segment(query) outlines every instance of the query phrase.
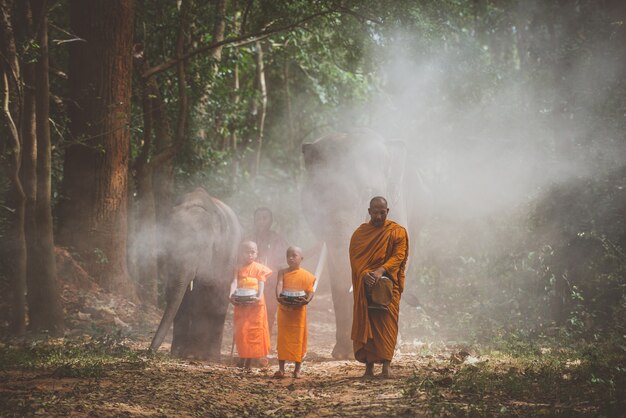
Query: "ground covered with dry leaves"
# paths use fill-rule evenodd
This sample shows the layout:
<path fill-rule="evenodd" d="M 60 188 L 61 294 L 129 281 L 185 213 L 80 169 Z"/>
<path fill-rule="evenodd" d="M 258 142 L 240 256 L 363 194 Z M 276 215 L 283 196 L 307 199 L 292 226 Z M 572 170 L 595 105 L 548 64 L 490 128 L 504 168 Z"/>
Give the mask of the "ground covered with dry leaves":
<path fill-rule="evenodd" d="M 110 339 L 82 341 L 57 341 L 20 348 L 4 346 L 0 377 L 0 416 L 7 416 L 267 416 L 538 416 L 620 416 L 625 409 L 624 380 L 610 382 L 602 380 L 610 371 L 590 366 L 589 359 L 571 358 L 567 353 L 549 352 L 526 358 L 496 353 L 480 355 L 461 349 L 450 350 L 442 347 L 432 352 L 425 345 L 416 353 L 399 353 L 394 363 L 394 378 L 362 379 L 363 367 L 354 361 L 333 361 L 326 355 L 312 354 L 306 361 L 302 378 L 272 379 L 275 366 L 247 372 L 231 364 L 227 356 L 219 363 L 172 359 L 165 355 L 147 356 L 127 342 Z"/>
<path fill-rule="evenodd" d="M 512 335 L 486 345 L 426 340 L 411 331 L 408 308 L 404 312 L 401 343 L 394 358 L 392 379 L 363 379 L 363 365 L 353 361 L 334 361 L 330 356 L 334 335 L 332 304 L 329 295 L 321 292 L 309 306 L 309 351 L 304 362 L 302 378 L 272 379 L 277 368 L 275 356 L 271 354 L 269 367 L 245 371 L 237 367 L 231 353 L 230 315 L 225 326 L 221 362 L 212 362 L 178 359 L 169 356 L 167 343 L 155 356 L 145 352 L 159 319 L 159 312 L 140 309 L 133 304 L 112 297 L 95 288 L 77 291 L 75 284 L 69 283 L 64 292 L 69 330 L 67 338 L 54 340 L 34 336 L 20 340 L 6 340 L 0 344 L 0 417 L 23 416 L 217 416 L 221 417 L 386 416 L 624 416 L 626 409 L 626 343 L 623 335 L 611 341 L 588 343 L 553 339 L 532 341 Z M 288 364 L 288 377 L 293 366 Z"/>
<path fill-rule="evenodd" d="M 269 367 L 245 371 L 237 367 L 231 357 L 228 334 L 224 337 L 223 358 L 219 363 L 176 359 L 167 355 L 167 345 L 156 355 L 148 355 L 149 334 L 131 337 L 119 333 L 34 342 L 4 343 L 0 349 L 0 416 L 264 416 L 541 416 L 623 416 L 626 406 L 624 347 L 613 345 L 600 351 L 590 346 L 587 351 L 525 344 L 510 344 L 501 351 L 483 348 L 414 341 L 401 345 L 393 362 L 393 378 L 363 379 L 363 365 L 353 361 L 334 361 L 330 356 L 333 341 L 318 335 L 316 343 L 312 343 L 299 380 L 289 377 L 279 380 L 271 378 L 277 367 L 273 357 Z M 320 332 L 333 336 L 327 325 L 312 324 L 312 338 Z"/>

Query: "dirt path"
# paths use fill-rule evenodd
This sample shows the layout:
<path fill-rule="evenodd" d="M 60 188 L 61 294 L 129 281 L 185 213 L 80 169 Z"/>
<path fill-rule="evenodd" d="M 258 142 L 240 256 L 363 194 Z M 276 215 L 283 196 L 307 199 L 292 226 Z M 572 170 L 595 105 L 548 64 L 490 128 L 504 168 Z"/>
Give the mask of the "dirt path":
<path fill-rule="evenodd" d="M 166 355 L 169 347 L 165 343 L 158 357 L 145 356 L 153 330 L 136 336 L 131 351 L 125 345 L 120 353 L 92 362 L 71 347 L 63 349 L 62 358 L 55 361 L 53 351 L 44 356 L 49 363 L 11 367 L 10 359 L 3 358 L 4 368 L 0 368 L 0 417 L 20 416 L 194 416 L 225 417 L 412 416 L 618 416 L 626 407 L 626 381 L 615 370 L 626 370 L 622 355 L 604 365 L 602 370 L 584 358 L 574 358 L 575 353 L 565 350 L 541 350 L 533 356 L 482 355 L 458 346 L 412 344 L 407 337 L 395 355 L 392 365 L 392 379 L 363 379 L 364 366 L 356 361 L 334 361 L 330 355 L 334 340 L 333 316 L 328 299 L 321 295 L 311 307 L 309 321 L 309 347 L 301 378 L 272 379 L 277 367 L 275 355 L 271 355 L 269 367 L 247 372 L 235 366 L 230 354 L 231 343 L 230 322 L 226 324 L 220 363 L 174 359 Z M 288 377 L 294 365 L 288 364 Z M 30 350 L 24 346 L 21 355 Z"/>
<path fill-rule="evenodd" d="M 140 360 L 120 365 L 106 372 L 106 377 L 97 379 L 54 378 L 48 373 L 13 373 L 3 376 L 11 380 L 1 385 L 3 396 L 13 396 L 20 401 L 11 408 L 16 415 L 79 416 L 91 415 L 98 416 L 124 415 L 141 416 L 369 416 L 414 415 L 421 410 L 419 403 L 403 396 L 403 385 L 416 368 L 416 360 L 403 356 L 395 368 L 396 376 L 392 379 L 362 379 L 363 367 L 354 361 L 328 361 L 322 358 L 307 362 L 302 377 L 298 379 L 289 377 L 279 380 L 272 378 L 275 366 L 246 372 L 236 367 L 216 363 L 183 361 L 157 362 Z"/>

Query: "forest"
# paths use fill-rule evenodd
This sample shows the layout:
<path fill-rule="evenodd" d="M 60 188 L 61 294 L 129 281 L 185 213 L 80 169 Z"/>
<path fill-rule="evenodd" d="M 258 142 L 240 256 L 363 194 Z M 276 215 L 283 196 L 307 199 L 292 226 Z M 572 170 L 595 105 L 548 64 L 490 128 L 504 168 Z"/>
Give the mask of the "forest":
<path fill-rule="evenodd" d="M 619 0 L 291 0 L 161 0 L 0 0 L 0 406 L 0 416 L 621 416 L 626 406 L 626 2 Z M 277 364 L 274 328 L 268 366 L 244 370 L 236 366 L 233 309 L 219 286 L 200 279 L 205 263 L 228 285 L 233 272 L 219 264 L 228 245 L 253 234 L 257 207 L 271 210 L 273 229 L 304 250 L 303 267 L 320 273 L 315 297 L 308 306 L 308 346 L 301 379 L 271 379 Z M 362 379 L 362 365 L 352 357 L 349 232 L 368 220 L 368 201 L 378 194 L 389 200 L 389 218 L 408 226 L 411 249 L 402 296 L 392 379 Z M 170 327 L 186 312 L 194 318 L 199 308 L 212 311 L 211 324 L 185 353 L 177 352 Z M 225 207 L 235 215 L 207 226 L 179 214 L 202 206 L 207 213 Z"/>

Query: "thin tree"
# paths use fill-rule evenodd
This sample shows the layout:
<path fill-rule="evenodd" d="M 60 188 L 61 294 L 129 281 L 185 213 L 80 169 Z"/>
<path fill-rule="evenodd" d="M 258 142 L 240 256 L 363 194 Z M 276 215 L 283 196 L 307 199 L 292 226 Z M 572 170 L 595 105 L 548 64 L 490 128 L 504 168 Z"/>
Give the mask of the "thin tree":
<path fill-rule="evenodd" d="M 143 143 L 139 154 L 133 165 L 136 175 L 138 215 L 137 229 L 141 242 L 141 253 L 137 259 L 141 299 L 146 302 L 156 305 L 158 294 L 158 284 L 157 279 L 160 273 L 157 252 L 158 230 L 157 225 L 163 224 L 168 216 L 173 198 L 173 160 L 184 145 L 189 108 L 188 103 L 185 61 L 178 62 L 178 101 L 179 109 L 176 132 L 173 138 L 165 105 L 155 76 L 142 80 L 142 100 L 144 127 Z M 178 56 L 184 54 L 190 15 L 190 0 L 182 0 L 180 8 L 180 20 L 176 46 Z M 139 72 L 149 67 L 147 61 L 142 51 L 136 51 L 136 56 Z M 156 148 L 151 157 L 154 143 Z"/>
<path fill-rule="evenodd" d="M 24 227 L 25 217 L 26 197 L 19 174 L 21 165 L 22 145 L 19 129 L 20 114 L 23 98 L 19 64 L 13 27 L 13 15 L 14 5 L 11 0 L 0 0 L 0 52 L 3 56 L 0 60 L 0 78 L 2 89 L 2 112 L 7 142 L 2 144 L 2 159 L 6 161 L 5 166 L 11 189 L 9 195 L 10 210 L 12 217 L 5 242 L 6 248 L 2 251 L 6 254 L 12 279 L 12 303 L 11 308 L 12 316 L 10 324 L 11 331 L 15 335 L 22 335 L 26 328 L 26 296 L 27 252 Z"/>
<path fill-rule="evenodd" d="M 29 327 L 35 331 L 47 330 L 53 335 L 63 335 L 64 321 L 58 282 L 54 246 L 52 208 L 52 189 L 51 180 L 52 166 L 49 109 L 50 98 L 47 0 L 31 0 L 32 10 L 36 31 L 36 37 L 39 48 L 39 55 L 36 63 L 35 74 L 37 159 L 36 170 L 37 183 L 35 213 L 36 237 L 30 237 L 29 242 L 35 240 L 34 252 L 28 255 L 29 267 L 37 274 L 28 276 Z"/>

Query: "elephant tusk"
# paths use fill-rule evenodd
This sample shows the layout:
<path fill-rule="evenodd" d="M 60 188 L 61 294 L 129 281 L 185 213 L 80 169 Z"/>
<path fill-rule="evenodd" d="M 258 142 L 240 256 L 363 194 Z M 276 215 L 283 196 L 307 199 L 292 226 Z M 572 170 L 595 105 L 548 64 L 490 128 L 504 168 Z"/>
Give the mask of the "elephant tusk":
<path fill-rule="evenodd" d="M 323 242 L 322 247 L 320 254 L 320 256 L 316 267 L 315 274 L 314 274 L 316 279 L 313 287 L 313 291 L 315 292 L 317 288 L 321 275 L 323 272 L 324 266 L 326 262 L 327 252 L 327 247 L 325 242 Z"/>

